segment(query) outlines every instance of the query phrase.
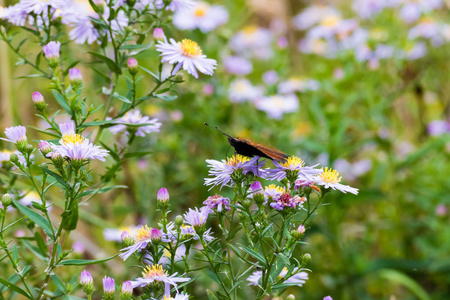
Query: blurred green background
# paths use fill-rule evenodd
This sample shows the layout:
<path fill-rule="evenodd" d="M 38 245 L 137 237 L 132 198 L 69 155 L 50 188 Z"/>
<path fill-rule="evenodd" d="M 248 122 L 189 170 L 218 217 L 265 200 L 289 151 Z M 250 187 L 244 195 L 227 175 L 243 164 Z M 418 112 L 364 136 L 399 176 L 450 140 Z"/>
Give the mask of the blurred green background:
<path fill-rule="evenodd" d="M 179 98 L 171 102 L 153 100 L 140 108 L 143 113 L 160 119 L 163 124 L 161 132 L 136 140 L 136 150 L 148 149 L 154 151 L 149 157 L 127 161 L 115 182 L 130 188 L 100 195 L 83 208 L 82 223 L 74 234 L 73 242 L 82 242 L 85 248 L 79 256 L 92 257 L 115 254 L 120 248 L 120 244 L 104 240 L 103 229 L 157 222 L 156 195 L 159 188 L 166 187 L 170 192 L 173 216 L 202 203 L 207 197 L 215 193 L 231 196 L 227 189 L 209 191 L 203 184 L 208 170 L 204 159 L 222 159 L 231 152 L 225 136 L 203 125 L 204 121 L 216 125 L 234 136 L 251 139 L 301 157 L 310 165 L 318 163 L 337 168 L 343 177 L 343 182 L 359 189 L 359 196 L 334 193 L 326 199 L 331 205 L 321 208 L 306 236 L 307 245 L 299 252 L 312 254 L 310 280 L 302 287 L 289 289 L 300 299 L 320 299 L 329 294 L 335 299 L 450 299 L 450 237 L 448 209 L 450 205 L 450 134 L 432 135 L 427 129 L 430 121 L 450 119 L 450 47 L 447 41 L 438 48 L 427 44 L 428 54 L 417 60 L 388 59 L 380 61 L 378 68 L 373 69 L 349 53 L 330 58 L 298 52 L 297 43 L 306 33 L 293 28 L 291 18 L 314 1 L 229 0 L 214 2 L 226 6 L 230 16 L 228 23 L 206 34 L 199 31 L 181 31 L 171 27 L 164 28 L 166 36 L 180 40 L 185 37 L 197 41 L 207 56 L 218 60 L 218 68 L 213 77 L 203 76 L 198 80 L 183 73 L 184 84 L 179 85 Z M 245 77 L 255 84 L 262 84 L 262 74 L 274 69 L 280 78 L 311 78 L 321 83 L 318 90 L 297 93 L 300 105 L 297 112 L 284 114 L 281 120 L 271 119 L 250 102 L 232 103 L 228 95 L 229 83 L 239 76 L 227 73 L 221 61 L 233 52 L 227 47 L 229 39 L 238 31 L 248 25 L 270 28 L 274 20 L 283 20 L 287 26 L 285 33 L 289 43 L 286 48 L 274 47 L 274 57 L 265 61 L 252 59 L 253 71 Z M 31 99 L 33 91 L 41 91 L 51 108 L 58 109 L 44 78 L 14 79 L 33 72 L 26 66 L 16 65 L 18 58 L 1 42 L 0 47 L 0 111 L 2 128 L 20 124 L 40 127 Z M 81 60 L 79 66 L 83 73 L 84 90 L 89 102 L 98 105 L 106 102 L 106 96 L 101 94 L 101 88 L 106 85 L 101 76 L 89 71 L 92 60 L 84 52 L 95 46 L 80 46 L 73 44 L 63 55 L 70 61 Z M 386 42 L 400 46 L 406 43 L 410 24 L 406 24 L 391 11 L 385 11 L 368 20 L 360 20 L 360 25 L 386 32 Z M 117 258 L 100 269 L 93 267 L 99 278 L 114 268 L 114 273 L 128 279 L 125 265 Z M 159 62 L 157 50 L 151 49 L 136 57 L 142 66 L 154 70 Z M 332 1 L 345 17 L 355 17 L 350 1 Z M 443 23 L 449 20 L 448 2 L 431 15 Z M 41 49 L 30 40 L 24 47 L 32 58 Z M 211 283 L 202 276 L 193 295 L 203 295 L 203 288 Z M 142 94 L 154 84 L 148 75 L 138 88 Z M 116 137 L 105 131 L 103 139 L 112 143 Z M 357 170 L 357 163 L 363 161 L 366 168 L 362 173 Z M 29 129 L 34 139 L 43 138 Z M 214 89 L 211 94 L 205 93 L 205 87 Z M 125 82 L 121 82 L 119 93 L 125 89 Z M 267 85 L 268 94 L 275 88 Z M 336 69 L 344 75 L 335 76 Z"/>

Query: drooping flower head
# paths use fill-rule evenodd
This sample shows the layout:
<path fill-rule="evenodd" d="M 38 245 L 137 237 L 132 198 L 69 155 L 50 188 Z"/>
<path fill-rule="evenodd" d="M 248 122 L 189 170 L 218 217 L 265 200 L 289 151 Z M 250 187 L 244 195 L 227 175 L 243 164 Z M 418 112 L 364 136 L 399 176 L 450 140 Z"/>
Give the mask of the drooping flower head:
<path fill-rule="evenodd" d="M 327 189 L 332 188 L 330 189 L 337 190 L 338 190 L 344 193 L 350 192 L 350 193 L 354 194 L 358 194 L 358 189 L 350 187 L 351 186 L 345 185 L 344 185 L 340 183 L 341 179 L 338 172 L 337 171 L 330 168 L 325 168 L 322 173 L 321 173 L 315 177 L 315 181 L 317 185 L 320 185 Z"/>
<path fill-rule="evenodd" d="M 172 73 L 173 76 L 179 71 L 181 67 L 196 78 L 198 78 L 198 74 L 197 70 L 206 75 L 213 75 L 215 69 L 217 65 L 217 61 L 206 57 L 197 43 L 188 39 L 184 39 L 180 42 L 176 42 L 174 39 L 170 39 L 170 43 L 166 41 L 159 41 L 156 47 L 159 52 L 161 52 L 162 60 L 160 61 L 176 65 Z"/>
<path fill-rule="evenodd" d="M 272 175 L 270 178 L 272 180 L 276 180 L 280 181 L 286 177 L 289 181 L 302 180 L 313 180 L 314 176 L 319 174 L 323 171 L 320 169 L 314 169 L 318 165 L 312 166 L 305 166 L 304 161 L 300 158 L 296 156 L 289 156 L 284 163 L 280 163 L 273 161 L 276 168 L 269 171 Z"/>
<path fill-rule="evenodd" d="M 145 137 L 145 135 L 154 132 L 159 132 L 162 124 L 155 118 L 151 119 L 147 116 L 143 116 L 138 109 L 130 111 L 120 118 L 111 122 L 115 124 L 119 124 L 108 128 L 114 135 L 124 130 L 126 135 L 134 132 L 138 136 Z M 147 124 L 142 126 L 132 126 L 135 125 L 139 125 L 141 124 Z"/>
<path fill-rule="evenodd" d="M 223 210 L 227 211 L 230 210 L 230 199 L 216 194 L 215 196 L 210 196 L 202 203 L 211 209 L 212 210 L 217 210 L 217 212 L 222 212 Z"/>
<path fill-rule="evenodd" d="M 215 186 L 220 185 L 220 188 L 230 183 L 233 183 L 234 181 L 242 179 L 242 176 L 251 173 L 262 178 L 266 178 L 266 172 L 260 168 L 264 167 L 265 161 L 259 161 L 259 157 L 256 156 L 252 158 L 245 157 L 241 155 L 235 155 L 225 160 L 220 161 L 214 160 L 206 160 L 210 168 L 209 172 L 208 172 L 210 176 L 215 176 L 212 178 L 205 178 L 205 185 L 214 187 Z"/>

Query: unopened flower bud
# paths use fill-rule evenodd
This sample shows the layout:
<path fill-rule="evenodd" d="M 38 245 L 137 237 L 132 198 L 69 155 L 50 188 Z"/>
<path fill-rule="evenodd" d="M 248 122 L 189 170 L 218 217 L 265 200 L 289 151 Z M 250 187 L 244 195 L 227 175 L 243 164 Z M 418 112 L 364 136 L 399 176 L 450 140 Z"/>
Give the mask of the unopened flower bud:
<path fill-rule="evenodd" d="M 59 65 L 60 49 L 61 43 L 59 42 L 51 41 L 46 45 L 42 47 L 45 56 L 47 60 L 49 65 L 51 68 L 55 68 Z"/>
<path fill-rule="evenodd" d="M 9 194 L 4 194 L 1 199 L 1 201 L 5 209 L 10 205 L 11 205 L 12 201 L 12 196 Z"/>
<path fill-rule="evenodd" d="M 162 233 L 160 229 L 154 228 L 151 230 L 150 237 L 153 243 L 159 243 L 161 241 Z"/>
<path fill-rule="evenodd" d="M 31 154 L 33 152 L 34 148 L 32 145 L 28 144 L 26 145 L 28 146 L 26 146 L 24 151 L 29 154 Z"/>
<path fill-rule="evenodd" d="M 303 267 L 307 265 L 311 260 L 312 258 L 310 254 L 309 253 L 305 253 L 307 254 L 302 255 L 301 259 L 301 263 Z"/>
<path fill-rule="evenodd" d="M 75 88 L 79 87 L 81 85 L 82 81 L 82 74 L 80 70 L 76 68 L 72 68 L 70 69 L 69 70 L 69 77 L 71 85 Z"/>
<path fill-rule="evenodd" d="M 162 28 L 158 28 L 158 27 L 154 29 L 153 33 L 153 37 L 157 40 L 165 40 L 165 36 L 164 32 Z"/>
<path fill-rule="evenodd" d="M 134 58 L 129 58 L 127 62 L 127 65 L 129 73 L 134 76 L 138 71 L 138 61 Z"/>
<path fill-rule="evenodd" d="M 61 168 L 63 166 L 64 160 L 60 153 L 56 152 L 52 152 L 50 156 L 52 161 L 56 168 Z"/>
<path fill-rule="evenodd" d="M 130 281 L 126 281 L 122 284 L 120 296 L 120 300 L 127 300 L 131 299 L 132 293 L 133 293 L 133 289 L 132 285 Z"/>
<path fill-rule="evenodd" d="M 253 195 L 253 198 L 255 202 L 258 206 L 265 202 L 264 195 L 264 191 L 261 182 L 257 181 L 255 181 L 250 187 L 251 191 Z"/>
<path fill-rule="evenodd" d="M 299 225 L 297 229 L 297 232 L 300 234 L 304 234 L 305 233 L 305 229 L 304 225 Z"/>
<path fill-rule="evenodd" d="M 294 295 L 292 294 L 291 294 L 287 296 L 286 300 L 295 300 L 296 299 Z"/>
<path fill-rule="evenodd" d="M 44 98 L 42 94 L 38 92 L 34 92 L 32 95 L 32 100 L 34 104 L 36 109 L 39 111 L 44 111 L 47 106 L 47 105 L 45 102 Z"/>
<path fill-rule="evenodd" d="M 167 209 L 169 204 L 169 199 L 170 199 L 168 191 L 166 188 L 162 188 L 158 191 L 157 196 L 157 207 L 160 209 Z"/>
<path fill-rule="evenodd" d="M 51 151 L 52 153 L 52 149 L 50 145 L 47 141 L 41 140 L 39 143 L 39 149 L 43 156 L 46 157 Z"/>
<path fill-rule="evenodd" d="M 19 159 L 17 154 L 14 153 L 10 155 L 10 160 L 13 164 L 17 164 L 19 163 Z"/>
<path fill-rule="evenodd" d="M 121 235 L 121 239 L 124 244 L 125 247 L 128 247 L 134 244 L 134 241 L 132 235 L 127 231 L 123 231 Z"/>
<path fill-rule="evenodd" d="M 251 207 L 251 203 L 252 204 L 250 200 L 246 199 L 243 201 L 242 202 L 242 206 L 247 210 Z"/>
<path fill-rule="evenodd" d="M 93 279 L 91 275 L 88 271 L 84 270 L 83 270 L 80 277 L 80 283 L 84 292 L 88 295 L 90 295 L 92 294 L 94 290 Z"/>
<path fill-rule="evenodd" d="M 175 224 L 178 228 L 179 227 L 183 224 L 184 220 L 184 219 L 181 215 L 177 215 L 179 216 L 176 216 L 175 220 Z"/>
<path fill-rule="evenodd" d="M 104 300 L 110 300 L 114 299 L 115 287 L 115 283 L 114 279 L 106 276 L 103 279 L 103 288 L 104 292 L 103 297 Z"/>
<path fill-rule="evenodd" d="M 324 300 L 333 300 L 331 296 L 327 296 L 322 299 Z"/>

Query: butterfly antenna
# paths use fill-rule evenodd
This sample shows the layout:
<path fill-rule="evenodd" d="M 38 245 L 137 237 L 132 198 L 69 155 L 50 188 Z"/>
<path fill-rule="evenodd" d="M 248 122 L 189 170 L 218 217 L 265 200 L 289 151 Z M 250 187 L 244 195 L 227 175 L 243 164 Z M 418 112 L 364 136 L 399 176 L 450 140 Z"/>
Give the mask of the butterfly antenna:
<path fill-rule="evenodd" d="M 216 129 L 223 134 L 230 138 L 234 139 L 232 136 L 222 130 L 216 126 L 214 128 Z M 211 126 L 205 122 L 204 123 L 205 125 L 212 128 L 212 126 Z"/>

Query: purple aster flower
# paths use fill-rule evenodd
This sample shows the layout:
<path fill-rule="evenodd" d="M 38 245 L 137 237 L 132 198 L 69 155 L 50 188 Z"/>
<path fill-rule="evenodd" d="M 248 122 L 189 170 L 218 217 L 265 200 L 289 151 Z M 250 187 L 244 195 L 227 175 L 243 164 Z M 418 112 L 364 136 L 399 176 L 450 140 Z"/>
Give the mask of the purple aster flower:
<path fill-rule="evenodd" d="M 84 270 L 81 272 L 80 279 L 80 283 L 81 285 L 85 285 L 92 284 L 93 283 L 93 279 L 91 275 L 88 271 Z"/>
<path fill-rule="evenodd" d="M 189 208 L 189 211 L 184 214 L 184 222 L 195 228 L 198 228 L 204 226 L 208 218 L 208 215 L 213 211 L 208 207 L 201 207 L 200 210 L 197 208 L 193 209 Z"/>
<path fill-rule="evenodd" d="M 0 138 L 1 139 L 10 142 L 14 143 L 25 142 L 27 141 L 26 131 L 26 127 L 20 125 L 18 126 L 10 127 L 6 128 L 4 132 L 8 139 L 2 138 Z"/>
<path fill-rule="evenodd" d="M 42 47 L 44 53 L 46 58 L 49 59 L 58 59 L 60 54 L 60 49 L 61 43 L 58 41 L 51 41 L 46 45 Z"/>
<path fill-rule="evenodd" d="M 236 56 L 227 56 L 223 61 L 224 66 L 227 72 L 231 74 L 241 75 L 245 75 L 250 74 L 253 68 L 252 63 L 247 59 L 242 57 Z"/>
<path fill-rule="evenodd" d="M 263 74 L 263 81 L 267 84 L 271 85 L 276 83 L 278 80 L 278 75 L 276 71 L 275 70 L 271 70 L 266 72 Z"/>
<path fill-rule="evenodd" d="M 205 178 L 205 186 L 212 186 L 211 188 L 220 184 L 220 188 L 230 183 L 233 183 L 232 178 L 232 174 L 241 174 L 245 175 L 250 172 L 259 177 L 263 178 L 267 177 L 265 171 L 261 169 L 265 165 L 265 160 L 259 161 L 259 157 L 248 158 L 241 155 L 236 155 L 226 160 L 219 161 L 215 160 L 206 160 L 210 169 L 208 173 L 214 178 Z"/>
<path fill-rule="evenodd" d="M 324 300 L 333 300 L 331 296 L 327 296 L 322 299 Z"/>
<path fill-rule="evenodd" d="M 159 27 L 155 28 L 153 32 L 153 36 L 156 40 L 160 40 L 162 41 L 166 39 L 164 32 L 162 28 L 157 28 Z"/>
<path fill-rule="evenodd" d="M 282 210 L 287 207 L 288 208 L 301 208 L 303 203 L 307 200 L 306 199 L 305 197 L 301 197 L 297 195 L 293 197 L 288 193 L 285 193 L 275 199 L 270 204 L 271 207 L 278 210 Z"/>
<path fill-rule="evenodd" d="M 196 78 L 198 78 L 198 74 L 197 70 L 206 75 L 213 75 L 217 65 L 217 60 L 207 58 L 206 55 L 202 54 L 202 50 L 196 42 L 184 38 L 182 41 L 177 43 L 174 39 L 170 39 L 170 43 L 165 41 L 159 41 L 156 47 L 157 51 L 161 52 L 162 62 L 168 62 L 176 65 L 172 73 L 174 76 L 181 68 L 181 67 Z"/>
<path fill-rule="evenodd" d="M 157 196 L 157 201 L 166 203 L 165 202 L 169 201 L 170 197 L 169 196 L 168 190 L 166 188 L 162 188 L 158 191 Z"/>
<path fill-rule="evenodd" d="M 296 156 L 290 156 L 284 163 L 280 163 L 273 161 L 276 168 L 268 171 L 271 175 L 270 180 L 276 180 L 280 181 L 285 178 L 288 177 L 289 180 L 313 180 L 314 176 L 320 174 L 323 170 L 314 168 L 318 165 L 310 166 L 306 166 L 302 159 Z"/>
<path fill-rule="evenodd" d="M 436 136 L 450 132 L 450 122 L 448 122 L 444 120 L 435 120 L 431 122 L 430 122 L 427 127 L 428 134 L 432 136 Z"/>
<path fill-rule="evenodd" d="M 82 74 L 80 70 L 76 68 L 73 68 L 69 69 L 69 78 L 72 84 L 76 85 L 81 83 L 82 81 Z"/>
<path fill-rule="evenodd" d="M 114 279 L 106 276 L 103 279 L 103 289 L 105 294 L 113 294 L 115 291 L 115 283 Z"/>
<path fill-rule="evenodd" d="M 358 193 L 358 189 L 350 187 L 351 186 L 345 185 L 344 185 L 340 183 L 341 179 L 338 172 L 337 171 L 330 168 L 325 168 L 322 173 L 316 176 L 315 179 L 315 183 L 318 185 L 325 186 L 323 187 L 327 189 L 330 188 L 334 190 L 338 190 L 344 193 L 350 192 L 351 193 L 357 195 Z"/>
<path fill-rule="evenodd" d="M 228 95 L 231 101 L 236 103 L 243 102 L 248 100 L 255 101 L 263 97 L 264 93 L 264 89 L 259 86 L 253 86 L 251 82 L 247 79 L 243 78 L 239 78 L 232 81 L 229 88 Z"/>
<path fill-rule="evenodd" d="M 162 232 L 158 229 L 160 231 L 154 231 L 154 228 L 150 228 L 146 225 L 139 229 L 138 229 L 135 235 L 134 240 L 134 244 L 128 247 L 122 249 L 120 250 L 124 252 L 118 256 L 124 260 L 128 259 L 132 254 L 143 249 L 147 247 L 148 244 L 157 241 L 153 239 L 159 237 L 158 241 L 161 240 L 165 242 L 169 241 L 167 238 L 166 234 L 162 234 Z"/>
<path fill-rule="evenodd" d="M 108 128 L 114 135 L 122 131 L 125 131 L 125 135 L 129 135 L 132 128 L 136 130 L 136 136 L 146 137 L 144 136 L 152 132 L 159 132 L 162 124 L 155 118 L 151 119 L 147 116 L 142 116 L 138 109 L 126 113 L 125 115 L 118 119 L 113 120 L 111 123 L 114 124 L 119 124 Z M 137 126 L 141 124 L 143 126 Z"/>
<path fill-rule="evenodd" d="M 283 283 L 287 283 L 294 284 L 300 287 L 305 283 L 308 278 L 308 273 L 301 271 L 297 268 L 298 267 L 294 268 L 291 274 L 286 278 L 288 274 L 288 270 L 287 268 L 283 268 L 283 269 L 278 276 L 277 280 L 278 280 Z M 262 276 L 262 271 L 255 271 L 247 278 L 248 284 L 248 285 L 252 285 L 256 286 L 260 285 L 259 282 Z"/>
<path fill-rule="evenodd" d="M 230 211 L 230 205 L 229 207 L 230 202 L 229 198 L 223 197 L 219 195 L 216 194 L 215 196 L 210 196 L 202 203 L 211 209 L 212 210 L 217 210 L 217 212 L 222 212 L 222 210 L 228 211 L 229 209 Z"/>

